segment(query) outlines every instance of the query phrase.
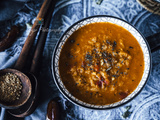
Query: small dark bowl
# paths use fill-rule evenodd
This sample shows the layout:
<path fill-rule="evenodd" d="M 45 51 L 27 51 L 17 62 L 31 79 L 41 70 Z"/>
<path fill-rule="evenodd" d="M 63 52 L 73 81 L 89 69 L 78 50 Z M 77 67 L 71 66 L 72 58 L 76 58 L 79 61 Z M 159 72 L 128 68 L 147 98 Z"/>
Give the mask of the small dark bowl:
<path fill-rule="evenodd" d="M 146 40 L 140 32 L 133 26 L 129 23 L 119 18 L 114 17 L 110 16 L 100 15 L 98 16 L 94 16 L 83 19 L 77 22 L 67 29 L 67 31 L 66 31 L 58 42 L 53 53 L 52 60 L 52 72 L 55 83 L 60 91 L 68 100 L 77 105 L 87 108 L 101 110 L 105 109 L 109 109 L 118 107 L 127 103 L 137 96 L 143 88 L 145 85 L 148 79 L 151 69 L 151 54 L 149 46 Z M 126 29 L 136 38 L 140 45 L 142 49 L 144 56 L 144 61 L 145 66 L 143 75 L 141 80 L 139 84 L 135 90 L 129 95 L 125 98 L 118 102 L 106 105 L 99 105 L 89 104 L 85 102 L 78 99 L 72 95 L 70 93 L 65 87 L 65 86 L 62 81 L 59 72 L 59 59 L 62 48 L 68 38 L 77 30 L 81 27 L 88 24 L 92 23 L 96 23 L 94 22 L 108 22 L 116 24 Z"/>

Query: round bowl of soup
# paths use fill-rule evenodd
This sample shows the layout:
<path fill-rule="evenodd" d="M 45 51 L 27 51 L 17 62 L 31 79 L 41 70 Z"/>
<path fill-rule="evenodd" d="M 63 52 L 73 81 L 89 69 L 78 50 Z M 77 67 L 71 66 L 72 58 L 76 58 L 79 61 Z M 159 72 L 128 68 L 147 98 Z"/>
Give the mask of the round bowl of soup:
<path fill-rule="evenodd" d="M 151 54 L 149 46 L 147 42 L 141 33 L 133 26 L 127 22 L 121 19 L 114 17 L 101 15 L 103 16 L 95 16 L 83 19 L 77 22 L 70 27 L 63 35 L 58 42 L 55 48 L 52 58 L 52 73 L 56 84 L 61 93 L 70 101 L 75 104 L 84 107 L 94 109 L 108 109 L 117 107 L 122 105 L 128 102 L 134 98 L 138 95 L 145 85 L 148 79 L 150 73 L 151 67 Z"/>

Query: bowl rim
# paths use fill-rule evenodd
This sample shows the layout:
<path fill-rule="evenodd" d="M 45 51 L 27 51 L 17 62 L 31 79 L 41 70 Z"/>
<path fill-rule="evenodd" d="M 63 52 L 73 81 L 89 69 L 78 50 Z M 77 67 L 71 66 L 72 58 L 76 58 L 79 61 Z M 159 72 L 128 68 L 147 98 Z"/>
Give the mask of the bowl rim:
<path fill-rule="evenodd" d="M 114 16 L 106 15 L 95 15 L 93 16 L 87 17 L 80 20 L 71 25 L 63 34 L 57 42 L 55 47 L 54 48 L 52 55 L 51 64 L 52 75 L 55 83 L 57 87 L 63 96 L 72 103 L 81 107 L 82 107 L 94 110 L 104 110 L 117 108 L 122 106 L 128 103 L 134 99 L 134 98 L 138 96 L 145 86 L 148 80 L 152 69 L 152 65 L 151 62 L 152 64 L 151 52 L 150 47 L 146 39 L 140 31 L 130 23 L 120 18 Z M 137 93 L 128 100 L 123 103 L 120 104 L 115 106 L 112 106 L 104 108 L 99 108 L 91 107 L 83 105 L 78 102 L 74 100 L 69 97 L 68 96 L 63 90 L 58 83 L 57 77 L 55 77 L 56 75 L 54 67 L 55 68 L 54 62 L 55 64 L 56 49 L 57 51 L 58 47 L 61 42 L 63 37 L 65 36 L 67 32 L 77 24 L 88 19 L 95 18 L 97 17 L 106 17 L 113 18 L 117 19 L 126 23 L 132 27 L 139 33 L 146 45 L 148 50 L 148 54 L 150 59 L 149 71 L 145 81 L 143 85 Z M 82 26 L 78 28 L 78 29 L 82 27 Z M 83 26 L 85 26 L 84 24 Z"/>

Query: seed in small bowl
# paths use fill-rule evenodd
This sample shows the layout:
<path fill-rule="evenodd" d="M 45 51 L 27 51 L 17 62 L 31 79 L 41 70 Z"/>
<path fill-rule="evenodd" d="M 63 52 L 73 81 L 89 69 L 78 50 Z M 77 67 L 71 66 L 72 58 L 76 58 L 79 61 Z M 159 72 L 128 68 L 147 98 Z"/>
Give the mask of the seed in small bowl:
<path fill-rule="evenodd" d="M 14 102 L 16 100 L 20 99 L 20 97 L 22 90 L 22 85 L 21 81 L 17 75 L 12 73 L 7 73 L 1 76 L 0 77 L 0 101 L 7 102 Z"/>

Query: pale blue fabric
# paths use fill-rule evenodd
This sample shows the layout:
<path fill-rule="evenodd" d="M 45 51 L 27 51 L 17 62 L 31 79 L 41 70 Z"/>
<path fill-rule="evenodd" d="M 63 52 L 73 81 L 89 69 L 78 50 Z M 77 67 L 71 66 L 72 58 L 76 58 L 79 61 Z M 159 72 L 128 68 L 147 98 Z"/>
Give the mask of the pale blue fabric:
<path fill-rule="evenodd" d="M 160 0 L 156 0 L 154 1 L 160 2 Z"/>
<path fill-rule="evenodd" d="M 153 68 L 149 79 L 146 85 L 140 94 L 133 100 L 127 104 L 121 107 L 115 109 L 102 111 L 92 110 L 80 107 L 73 104 L 68 101 L 62 96 L 54 83 L 52 76 L 51 69 L 51 65 L 52 53 L 55 46 L 60 37 L 68 27 L 77 21 L 81 19 L 89 16 L 98 15 L 110 15 L 118 17 L 123 19 L 129 22 L 133 25 L 146 37 L 154 34 L 160 32 L 160 16 L 151 13 L 147 11 L 143 8 L 134 0 L 103 0 L 102 5 L 97 5 L 94 0 L 59 0 L 56 5 L 55 11 L 53 15 L 52 20 L 50 27 L 53 30 L 49 33 L 43 54 L 42 60 L 42 65 L 40 71 L 40 75 L 38 79 L 41 85 L 40 96 L 40 103 L 38 107 L 33 114 L 25 118 L 25 120 L 45 120 L 46 116 L 46 111 L 48 102 L 53 98 L 57 98 L 57 100 L 60 104 L 61 108 L 61 116 L 62 120 L 123 120 L 125 119 L 122 115 L 126 112 L 128 106 L 132 106 L 129 110 L 130 114 L 126 119 L 127 120 L 160 120 L 160 81 L 160 51 L 156 51 L 155 53 L 152 53 L 152 62 Z M 2 36 L 8 27 L 18 23 L 22 25 L 26 25 L 26 29 L 22 36 L 14 43 L 12 47 L 0 53 L 0 69 L 1 69 L 13 66 L 18 57 L 23 45 L 26 38 L 31 28 L 28 24 L 27 26 L 26 23 L 33 23 L 33 22 L 40 7 L 41 1 L 34 1 L 26 4 L 11 20 L 5 21 L 0 23 L 0 35 Z M 19 118 L 8 118 L 8 120 L 15 120 Z"/>

